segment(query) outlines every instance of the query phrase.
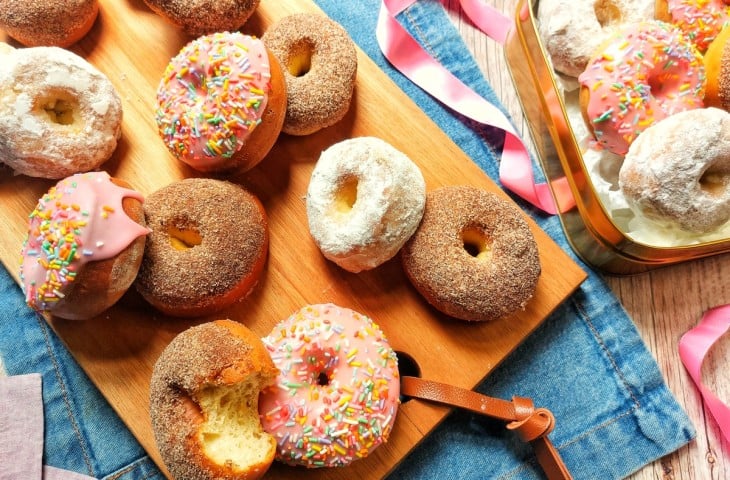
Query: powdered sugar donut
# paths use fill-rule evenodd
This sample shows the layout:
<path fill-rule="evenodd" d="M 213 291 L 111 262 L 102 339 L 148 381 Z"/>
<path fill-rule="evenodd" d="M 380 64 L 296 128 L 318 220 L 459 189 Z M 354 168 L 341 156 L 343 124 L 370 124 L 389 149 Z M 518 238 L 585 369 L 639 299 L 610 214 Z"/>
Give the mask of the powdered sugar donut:
<path fill-rule="evenodd" d="M 322 153 L 313 171 L 307 192 L 306 205 L 310 232 L 324 256 L 348 271 L 355 272 L 375 268 L 394 256 L 417 228 L 423 213 L 425 202 L 425 181 L 418 167 L 405 155 L 383 140 L 372 137 L 358 137 L 335 144 Z"/>
<path fill-rule="evenodd" d="M 77 173 L 96 169 L 111 156 L 121 135 L 122 106 L 121 100 L 113 85 L 107 77 L 81 57 L 67 50 L 57 47 L 35 47 L 13 50 L 4 55 L 0 64 L 0 159 L 18 173 L 36 177 L 58 179 Z"/>
<path fill-rule="evenodd" d="M 538 4 L 538 31 L 556 70 L 569 76 L 576 77 L 583 71 L 592 54 L 614 31 L 617 27 L 630 23 L 653 19 L 655 10 L 655 0 L 649 0 L 580 1 L 570 0 L 541 0 Z"/>
<path fill-rule="evenodd" d="M 648 218 L 662 222 L 672 222 L 687 231 L 701 233 L 710 231 L 730 220 L 730 114 L 718 108 L 705 108 L 678 113 L 657 123 L 645 131 L 631 146 L 625 158 L 619 174 L 619 186 L 632 207 Z"/>
<path fill-rule="evenodd" d="M 394 423 L 399 403 L 400 388 L 397 358 L 382 331 L 370 318 L 349 309 L 330 304 L 306 306 L 276 326 L 263 341 L 280 371 L 276 385 L 263 390 L 259 399 L 259 411 L 264 430 L 276 438 L 278 445 L 276 459 L 284 463 L 309 467 L 332 467 L 343 466 L 368 455 L 388 439 Z"/>

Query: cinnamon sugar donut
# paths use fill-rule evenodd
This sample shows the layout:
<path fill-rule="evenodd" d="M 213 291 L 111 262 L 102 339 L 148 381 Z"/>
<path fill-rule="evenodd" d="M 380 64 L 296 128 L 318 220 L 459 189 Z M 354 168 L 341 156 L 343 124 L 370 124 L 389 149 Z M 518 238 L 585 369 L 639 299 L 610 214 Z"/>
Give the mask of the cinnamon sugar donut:
<path fill-rule="evenodd" d="M 92 27 L 98 14 L 99 8 L 98 0 L 5 0 L 0 11 L 0 29 L 4 30 L 10 37 L 27 46 L 52 46 L 67 47 L 75 43 L 85 36 Z"/>
<path fill-rule="evenodd" d="M 263 476 L 273 462 L 277 444 L 272 436 L 263 431 L 257 408 L 260 389 L 273 383 L 278 372 L 260 338 L 241 323 L 225 319 L 196 325 L 178 334 L 165 348 L 155 363 L 150 383 L 150 417 L 155 440 L 162 459 L 173 477 L 180 480 L 254 480 Z"/>
<path fill-rule="evenodd" d="M 191 36 L 196 36 L 225 31 L 233 31 L 244 25 L 258 7 L 260 0 L 144 0 L 151 10 L 170 23 L 182 29 Z"/>
<path fill-rule="evenodd" d="M 307 135 L 340 122 L 349 110 L 353 93 L 357 69 L 357 54 L 355 44 L 342 26 L 325 16 L 311 13 L 301 13 L 286 16 L 267 29 L 262 39 L 283 67 L 288 99 L 285 122 L 282 131 L 292 135 Z"/>
<path fill-rule="evenodd" d="M 145 203 L 145 216 L 152 231 L 148 237 L 144 257 L 136 283 L 136 288 L 149 303 L 164 313 L 175 316 L 196 316 L 214 313 L 247 296 L 257 283 L 263 270 L 268 249 L 268 224 L 264 208 L 256 197 L 238 185 L 225 181 L 202 178 L 189 178 L 168 185 L 149 195 Z"/>
<path fill-rule="evenodd" d="M 58 47 L 31 47 L 12 51 L 4 55 L 0 64 L 0 159 L 18 173 L 36 177 L 59 179 L 76 173 L 94 170 L 111 157 L 121 135 L 122 107 L 121 100 L 113 85 L 106 76 L 78 55 Z"/>
<path fill-rule="evenodd" d="M 402 263 L 409 280 L 431 305 L 445 314 L 464 320 L 475 321 L 490 321 L 505 317 L 524 307 L 533 295 L 541 272 L 537 245 L 531 231 L 520 210 L 494 194 L 472 186 L 447 186 L 428 192 L 424 214 L 419 228 L 402 249 Z"/>
<path fill-rule="evenodd" d="M 416 229 L 423 213 L 426 189 L 424 179 L 418 167 L 404 154 L 383 140 L 373 137 L 359 137 L 340 142 L 328 148 L 322 153 L 312 173 L 306 196 L 306 205 L 309 227 L 312 237 L 324 256 L 344 269 L 354 273 L 377 267 L 394 256 Z"/>
<path fill-rule="evenodd" d="M 630 147 L 619 172 L 619 185 L 632 208 L 647 217 L 660 222 L 670 222 L 687 231 L 701 233 L 709 232 L 730 220 L 730 114 L 718 108 L 704 108 L 678 113 L 657 123 L 645 131 Z"/>

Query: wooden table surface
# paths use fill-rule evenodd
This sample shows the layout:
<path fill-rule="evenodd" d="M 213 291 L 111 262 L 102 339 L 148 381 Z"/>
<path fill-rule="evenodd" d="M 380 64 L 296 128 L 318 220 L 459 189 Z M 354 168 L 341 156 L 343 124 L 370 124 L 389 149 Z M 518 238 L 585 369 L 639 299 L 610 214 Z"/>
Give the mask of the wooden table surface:
<path fill-rule="evenodd" d="M 633 319 L 643 339 L 656 360 L 670 389 L 688 413 L 697 431 L 697 437 L 685 447 L 647 466 L 630 477 L 631 480 L 666 479 L 730 479 L 730 443 L 723 438 L 716 423 L 704 406 L 698 392 L 680 360 L 677 347 L 681 336 L 697 324 L 703 313 L 711 307 L 730 303 L 730 253 L 690 262 L 631 277 L 606 277 L 607 281 Z M 518 130 L 529 143 L 529 133 L 504 58 L 502 47 L 475 28 L 460 8 L 458 0 L 441 0 L 483 72 L 513 118 Z M 702 368 L 703 382 L 709 387 L 726 403 L 730 403 L 730 389 L 729 360 L 730 335 L 726 334 L 711 350 Z M 484 0 L 504 13 L 513 16 L 516 0 Z"/>

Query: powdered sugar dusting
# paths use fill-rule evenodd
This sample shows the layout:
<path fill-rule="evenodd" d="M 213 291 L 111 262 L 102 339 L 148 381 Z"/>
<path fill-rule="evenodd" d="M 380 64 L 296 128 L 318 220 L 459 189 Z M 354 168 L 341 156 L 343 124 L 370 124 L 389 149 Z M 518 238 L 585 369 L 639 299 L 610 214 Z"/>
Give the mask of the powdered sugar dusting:
<path fill-rule="evenodd" d="M 312 174 L 306 198 L 310 232 L 321 251 L 326 257 L 348 271 L 357 272 L 378 266 L 394 256 L 416 229 L 422 216 L 425 203 L 425 182 L 419 169 L 407 156 L 382 140 L 372 137 L 358 137 L 335 144 L 323 152 Z M 344 183 L 356 178 L 357 186 L 356 199 L 350 210 L 340 211 L 337 207 Z"/>

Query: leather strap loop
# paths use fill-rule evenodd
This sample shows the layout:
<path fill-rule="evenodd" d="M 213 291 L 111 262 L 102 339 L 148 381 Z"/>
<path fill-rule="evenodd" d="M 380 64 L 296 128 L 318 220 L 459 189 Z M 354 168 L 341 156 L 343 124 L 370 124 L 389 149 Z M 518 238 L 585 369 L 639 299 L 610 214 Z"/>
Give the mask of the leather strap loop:
<path fill-rule="evenodd" d="M 402 376 L 401 381 L 401 394 L 408 397 L 416 398 L 465 409 L 479 414 L 506 421 L 508 429 L 516 431 L 522 440 L 531 443 L 538 461 L 549 480 L 570 480 L 572 477 L 559 454 L 547 436 L 554 429 L 555 419 L 552 413 L 543 407 L 535 409 L 532 400 L 522 397 L 513 397 L 512 402 L 491 397 L 463 388 L 410 376 Z"/>

